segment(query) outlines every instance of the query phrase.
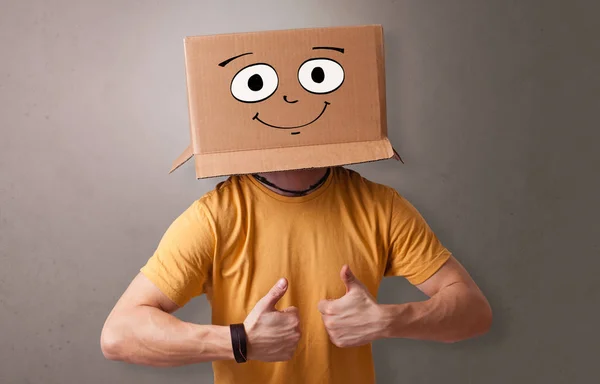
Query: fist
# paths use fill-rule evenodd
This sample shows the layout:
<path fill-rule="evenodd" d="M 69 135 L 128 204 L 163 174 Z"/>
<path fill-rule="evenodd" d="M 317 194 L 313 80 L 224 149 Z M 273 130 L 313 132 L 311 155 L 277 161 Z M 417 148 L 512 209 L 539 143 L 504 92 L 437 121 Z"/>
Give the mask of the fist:
<path fill-rule="evenodd" d="M 300 324 L 297 307 L 289 307 L 281 311 L 275 310 L 275 305 L 284 295 L 287 290 L 288 284 L 287 280 L 282 278 L 263 298 L 258 301 L 253 309 L 248 315 L 244 322 L 248 340 L 248 359 L 257 360 L 268 362 L 283 361 L 292 359 L 301 335 L 299 326 Z"/>
<path fill-rule="evenodd" d="M 340 348 L 353 347 L 367 344 L 378 338 L 382 331 L 380 307 L 364 285 L 354 276 L 349 267 L 345 265 L 340 272 L 341 278 L 346 287 L 346 294 L 341 298 L 334 300 L 320 300 L 318 307 L 326 330 L 332 343 Z"/>

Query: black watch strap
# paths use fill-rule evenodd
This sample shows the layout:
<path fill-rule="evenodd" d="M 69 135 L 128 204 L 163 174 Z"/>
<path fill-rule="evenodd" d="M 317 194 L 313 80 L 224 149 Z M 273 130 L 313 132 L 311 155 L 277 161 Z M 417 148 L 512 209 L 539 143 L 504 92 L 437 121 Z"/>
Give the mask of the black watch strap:
<path fill-rule="evenodd" d="M 234 357 L 237 363 L 245 363 L 247 360 L 247 337 L 243 323 L 239 324 L 231 324 L 230 326 L 232 345 Z"/>

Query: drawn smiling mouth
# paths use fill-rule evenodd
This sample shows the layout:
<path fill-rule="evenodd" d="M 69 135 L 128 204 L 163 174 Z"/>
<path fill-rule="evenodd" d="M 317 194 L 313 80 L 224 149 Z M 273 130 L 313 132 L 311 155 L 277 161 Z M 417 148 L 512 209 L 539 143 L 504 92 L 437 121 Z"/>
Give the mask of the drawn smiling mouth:
<path fill-rule="evenodd" d="M 252 119 L 253 120 L 257 120 L 261 123 L 267 126 L 278 129 L 295 129 L 304 127 L 309 125 L 317 121 L 324 113 L 330 103 L 326 101 L 325 100 L 323 109 L 317 117 L 311 121 L 305 124 L 296 126 L 278 126 L 267 123 L 259 118 L 259 114 L 258 111 Z"/>

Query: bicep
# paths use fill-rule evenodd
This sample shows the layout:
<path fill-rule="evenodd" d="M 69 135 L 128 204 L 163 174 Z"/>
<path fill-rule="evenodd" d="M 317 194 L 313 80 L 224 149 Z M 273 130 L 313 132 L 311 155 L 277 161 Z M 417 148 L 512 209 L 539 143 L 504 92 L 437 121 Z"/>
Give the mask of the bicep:
<path fill-rule="evenodd" d="M 430 277 L 422 283 L 415 285 L 417 288 L 430 297 L 434 295 L 444 288 L 454 284 L 463 284 L 472 289 L 478 290 L 477 286 L 465 268 L 461 265 L 462 264 L 451 255 L 448 260 Z"/>
<path fill-rule="evenodd" d="M 114 328 L 114 324 L 119 324 L 123 318 L 129 316 L 130 311 L 144 306 L 158 309 L 166 313 L 172 314 L 180 307 L 171 300 L 163 293 L 146 277 L 142 273 L 138 273 L 131 282 L 119 299 L 107 317 L 105 321 L 102 333 L 102 338 L 106 337 L 107 329 Z"/>
<path fill-rule="evenodd" d="M 120 298 L 115 306 L 115 310 L 124 309 L 140 306 L 148 306 L 157 308 L 168 313 L 172 313 L 181 308 L 175 303 L 145 276 L 141 272 L 136 275 Z"/>

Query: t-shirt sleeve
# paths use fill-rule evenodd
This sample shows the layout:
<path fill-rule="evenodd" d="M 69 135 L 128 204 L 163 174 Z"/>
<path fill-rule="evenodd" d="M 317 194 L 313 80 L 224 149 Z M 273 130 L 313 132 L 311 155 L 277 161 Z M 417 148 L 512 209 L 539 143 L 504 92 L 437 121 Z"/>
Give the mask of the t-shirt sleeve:
<path fill-rule="evenodd" d="M 390 235 L 385 276 L 403 276 L 413 285 L 421 284 L 434 274 L 451 256 L 450 251 L 444 247 L 425 220 L 413 205 L 394 190 L 392 200 L 392 211 L 390 221 Z"/>
<path fill-rule="evenodd" d="M 178 217 L 172 223 L 165 232 L 154 253 L 140 271 L 157 286 L 160 291 L 181 307 L 195 297 L 205 293 L 205 285 L 210 278 L 215 246 L 215 236 L 214 231 L 201 203 L 197 200 Z"/>

